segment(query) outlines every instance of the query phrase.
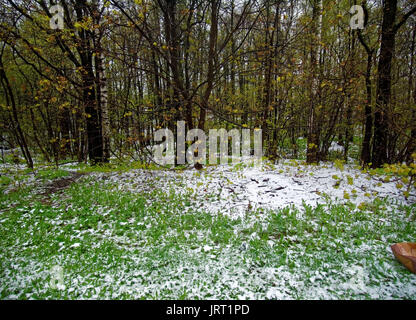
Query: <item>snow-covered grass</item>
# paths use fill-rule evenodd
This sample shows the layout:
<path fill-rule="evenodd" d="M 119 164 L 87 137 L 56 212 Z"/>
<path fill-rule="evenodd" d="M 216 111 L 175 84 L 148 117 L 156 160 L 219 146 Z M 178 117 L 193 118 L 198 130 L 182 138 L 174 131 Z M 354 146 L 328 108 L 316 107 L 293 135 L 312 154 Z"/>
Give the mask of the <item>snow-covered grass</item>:
<path fill-rule="evenodd" d="M 45 196 L 43 188 L 48 181 L 68 175 L 50 169 L 32 174 L 21 169 L 17 171 L 6 170 L 0 196 L 0 298 L 5 299 L 213 299 L 416 299 L 416 277 L 394 259 L 389 246 L 397 242 L 416 240 L 416 216 L 415 193 L 405 198 L 395 184 L 376 172 L 363 172 L 353 166 L 328 163 L 317 166 L 306 166 L 293 160 L 276 165 L 265 162 L 260 168 L 246 163 L 229 166 L 211 166 L 201 171 L 189 170 L 177 171 L 140 169 L 90 172 L 68 188 Z M 51 279 L 56 279 L 53 266 L 61 266 L 63 282 L 57 286 L 51 285 Z M 74 165 L 65 169 L 77 170 Z"/>

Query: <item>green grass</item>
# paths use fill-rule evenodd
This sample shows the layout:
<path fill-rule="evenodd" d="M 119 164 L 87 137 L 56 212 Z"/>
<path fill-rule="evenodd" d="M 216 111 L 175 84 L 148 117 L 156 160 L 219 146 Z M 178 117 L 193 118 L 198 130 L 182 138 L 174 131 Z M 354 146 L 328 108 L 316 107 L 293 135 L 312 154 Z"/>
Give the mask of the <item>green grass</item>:
<path fill-rule="evenodd" d="M 36 176 L 42 180 L 54 180 L 56 179 L 65 177 L 70 175 L 71 174 L 67 171 L 62 169 L 50 168 L 52 169 L 40 169 L 36 172 Z"/>
<path fill-rule="evenodd" d="M 413 240 L 416 233 L 416 206 L 403 206 L 395 210 L 387 210 L 389 203 L 379 200 L 358 209 L 352 204 L 343 205 L 329 204 L 313 208 L 305 205 L 303 209 L 287 208 L 275 212 L 260 210 L 248 212 L 245 217 L 235 219 L 219 214 L 212 216 L 198 209 L 199 196 L 191 193 L 179 196 L 174 189 L 163 191 L 157 189 L 141 194 L 119 191 L 116 184 L 99 182 L 89 177 L 81 182 L 74 184 L 62 193 L 52 195 L 52 205 L 45 205 L 39 196 L 34 195 L 24 188 L 0 196 L 0 298 L 37 299 L 71 299 L 84 298 L 111 299 L 189 299 L 286 298 L 303 299 L 312 297 L 358 299 L 391 297 L 395 298 L 416 299 L 415 291 L 407 290 L 414 276 L 398 263 L 386 249 L 388 244 Z M 50 288 L 51 268 L 56 265 L 62 266 L 65 290 Z M 367 290 L 358 291 L 348 286 L 354 275 L 351 268 L 357 266 L 364 271 L 363 281 Z M 45 171 L 41 174 L 48 179 L 64 174 Z"/>
<path fill-rule="evenodd" d="M 79 164 L 72 167 L 80 170 L 79 171 L 84 173 L 97 172 L 105 173 L 114 172 L 125 172 L 134 169 L 156 170 L 160 170 L 164 169 L 164 168 L 153 163 L 146 163 L 139 161 L 123 161 L 115 160 L 115 161 L 107 163 L 95 165 Z M 181 168 L 177 168 L 178 170 Z"/>
<path fill-rule="evenodd" d="M 12 181 L 13 180 L 9 177 L 5 176 L 0 176 L 0 186 L 3 187 L 1 186 L 6 186 L 10 184 Z"/>

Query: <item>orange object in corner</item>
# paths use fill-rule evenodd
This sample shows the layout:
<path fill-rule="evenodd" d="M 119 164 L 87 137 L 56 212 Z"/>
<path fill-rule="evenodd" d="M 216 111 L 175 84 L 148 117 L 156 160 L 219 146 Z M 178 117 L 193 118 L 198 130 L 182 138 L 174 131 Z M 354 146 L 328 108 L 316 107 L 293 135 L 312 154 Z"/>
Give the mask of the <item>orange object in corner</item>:
<path fill-rule="evenodd" d="M 392 251 L 397 260 L 398 260 L 411 272 L 416 274 L 416 243 L 404 242 L 403 243 L 399 243 L 392 245 L 391 246 Z"/>

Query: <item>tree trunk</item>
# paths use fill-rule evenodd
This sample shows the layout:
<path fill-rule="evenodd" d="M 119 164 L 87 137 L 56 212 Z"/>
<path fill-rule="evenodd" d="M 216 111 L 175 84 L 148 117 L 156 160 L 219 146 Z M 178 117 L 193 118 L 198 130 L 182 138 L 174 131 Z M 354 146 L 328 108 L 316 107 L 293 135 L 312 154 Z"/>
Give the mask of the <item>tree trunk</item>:
<path fill-rule="evenodd" d="M 21 128 L 20 123 L 18 118 L 16 102 L 15 100 L 13 91 L 3 66 L 2 55 L 0 57 L 0 78 L 4 88 L 5 92 L 6 100 L 9 105 L 10 102 L 12 109 L 12 113 L 14 125 L 16 129 L 16 139 L 19 144 L 20 148 L 29 168 L 33 168 L 33 161 L 30 153 L 28 148 L 26 139 Z"/>
<path fill-rule="evenodd" d="M 102 50 L 98 54 L 97 60 L 98 74 L 99 95 L 100 101 L 99 101 L 101 113 L 102 130 L 103 148 L 103 162 L 108 162 L 110 158 L 110 134 L 111 136 L 110 127 L 110 120 L 108 106 L 108 95 L 107 80 L 105 70 L 105 59 Z"/>
<path fill-rule="evenodd" d="M 312 33 L 318 37 L 318 41 L 314 40 L 311 40 L 311 65 L 312 71 L 311 77 L 310 100 L 310 107 L 308 121 L 308 132 L 307 163 L 317 163 L 319 159 L 318 155 L 319 141 L 317 126 L 316 103 L 319 96 L 318 89 L 319 91 L 319 79 L 318 68 L 320 47 L 319 43 L 321 36 L 322 8 L 321 0 L 314 0 L 313 7 L 313 15 L 312 20 L 313 28 Z"/>
<path fill-rule="evenodd" d="M 378 65 L 378 75 L 376 99 L 376 108 L 374 116 L 374 139 L 372 157 L 372 168 L 378 168 L 388 161 L 387 153 L 389 122 L 389 107 L 391 95 L 391 73 L 392 63 L 395 47 L 395 24 L 397 8 L 397 0 L 385 0 L 383 11 L 383 18 L 380 54 Z"/>
<path fill-rule="evenodd" d="M 410 107 L 412 99 L 413 98 L 413 104 L 416 105 L 416 83 L 414 87 L 413 84 L 414 60 L 414 55 L 416 35 L 416 22 L 413 27 L 412 40 L 411 51 L 412 57 L 411 55 L 410 71 L 409 82 L 408 97 L 408 101 Z M 412 125 L 411 134 L 406 151 L 406 162 L 410 164 L 413 160 L 411 155 L 416 152 L 416 108 L 414 105 L 411 112 L 412 116 Z M 413 96 L 411 93 L 413 88 Z"/>
<path fill-rule="evenodd" d="M 103 140 L 100 119 L 100 114 L 99 105 L 97 102 L 97 96 L 95 87 L 96 81 L 93 68 L 93 49 L 94 33 L 88 30 L 80 30 L 79 33 L 80 41 L 80 45 L 77 49 L 81 59 L 82 73 L 81 71 L 82 83 L 82 98 L 86 115 L 86 121 L 88 145 L 88 153 L 92 165 L 103 161 Z M 76 3 L 75 8 L 77 19 L 77 21 L 82 22 L 85 17 L 90 13 L 86 1 L 81 1 Z"/>
<path fill-rule="evenodd" d="M 218 36 L 218 19 L 220 3 L 220 0 L 213 0 L 211 4 L 211 24 L 209 42 L 208 68 L 207 77 L 207 86 L 203 96 L 202 107 L 200 113 L 198 128 L 204 131 L 206 116 L 206 110 L 208 106 L 208 101 L 210 97 L 213 88 L 214 78 L 215 58 L 217 38 Z"/>
<path fill-rule="evenodd" d="M 280 2 L 276 3 L 276 9 L 272 24 L 272 28 L 270 28 L 270 4 L 268 0 L 266 11 L 267 9 L 265 48 L 265 71 L 264 76 L 265 80 L 263 94 L 263 119 L 262 123 L 263 137 L 263 146 L 267 141 L 269 145 L 266 155 L 270 155 L 276 157 L 277 150 L 276 141 L 273 141 L 273 137 L 271 131 L 275 132 L 275 128 L 269 128 L 270 122 L 269 118 L 271 111 L 276 110 L 272 88 L 272 75 L 274 71 L 274 66 L 276 61 L 278 41 L 278 34 L 280 19 Z"/>
<path fill-rule="evenodd" d="M 371 103 L 372 97 L 371 74 L 373 55 L 373 51 L 369 51 L 367 58 L 367 69 L 365 77 L 367 98 L 365 107 L 364 130 L 365 130 L 362 144 L 361 157 L 361 161 L 362 165 L 368 165 L 371 161 L 371 140 L 373 128 L 373 121 Z"/>

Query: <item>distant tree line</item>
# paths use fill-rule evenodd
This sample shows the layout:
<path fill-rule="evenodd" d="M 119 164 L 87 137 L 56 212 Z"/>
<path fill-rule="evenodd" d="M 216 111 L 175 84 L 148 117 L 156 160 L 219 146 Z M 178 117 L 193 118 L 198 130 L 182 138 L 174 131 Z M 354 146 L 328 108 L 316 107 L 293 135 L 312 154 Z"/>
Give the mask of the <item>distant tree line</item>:
<path fill-rule="evenodd" d="M 413 0 L 355 1 L 347 0 L 133 0 L 80 0 L 58 1 L 32 0 L 0 0 L 0 128 L 2 144 L 19 148 L 29 167 L 33 167 L 33 158 L 41 156 L 44 161 L 57 163 L 65 158 L 100 163 L 109 161 L 110 157 L 144 159 L 153 138 L 153 132 L 161 127 L 176 130 L 176 121 L 185 120 L 187 128 L 262 128 L 265 155 L 273 159 L 299 156 L 299 137 L 307 138 L 306 160 L 311 163 L 327 160 L 333 140 L 343 146 L 343 159 L 354 156 L 364 165 L 379 167 L 386 163 L 409 161 L 416 150 L 416 81 L 415 76 L 416 6 Z M 351 30 L 349 9 L 356 4 L 361 5 L 366 13 L 364 29 Z M 49 22 L 55 15 L 49 10 L 55 4 L 63 7 L 64 29 L 52 29 Z M 359 150 L 353 153 L 352 146 L 358 146 Z"/>

